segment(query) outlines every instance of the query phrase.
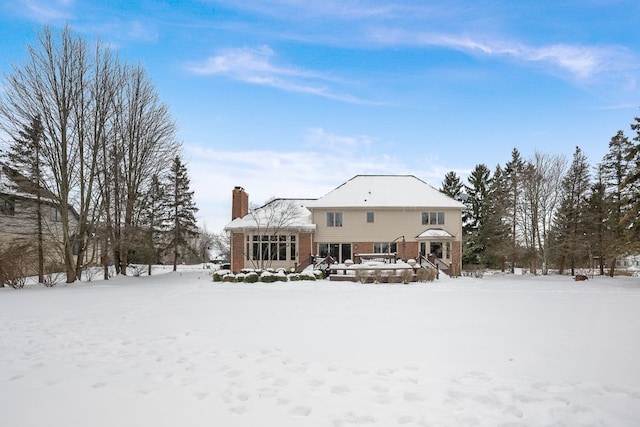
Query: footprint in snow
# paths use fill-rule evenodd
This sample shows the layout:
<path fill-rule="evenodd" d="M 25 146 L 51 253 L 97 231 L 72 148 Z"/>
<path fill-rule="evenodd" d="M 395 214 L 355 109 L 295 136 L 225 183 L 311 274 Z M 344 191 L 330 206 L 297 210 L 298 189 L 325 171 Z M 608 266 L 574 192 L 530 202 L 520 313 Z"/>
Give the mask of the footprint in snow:
<path fill-rule="evenodd" d="M 311 414 L 312 409 L 308 407 L 304 406 L 296 406 L 289 411 L 292 415 L 303 416 L 307 416 Z"/>
<path fill-rule="evenodd" d="M 238 407 L 233 407 L 229 409 L 229 412 L 233 414 L 241 415 L 246 413 L 248 410 L 246 407 L 242 406 L 236 406 Z"/>
<path fill-rule="evenodd" d="M 350 389 L 348 386 L 340 385 L 336 385 L 338 386 L 333 386 L 331 389 L 331 393 L 338 395 L 344 395 L 349 394 L 351 390 Z"/>

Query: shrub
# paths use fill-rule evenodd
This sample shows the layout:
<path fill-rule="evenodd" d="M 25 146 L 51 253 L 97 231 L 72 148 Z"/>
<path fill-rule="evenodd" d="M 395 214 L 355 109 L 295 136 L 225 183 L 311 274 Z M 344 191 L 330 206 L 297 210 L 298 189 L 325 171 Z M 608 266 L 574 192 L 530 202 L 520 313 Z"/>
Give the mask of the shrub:
<path fill-rule="evenodd" d="M 260 281 L 264 283 L 272 283 L 276 281 L 277 280 L 276 276 L 272 272 L 266 271 L 262 273 L 260 277 Z"/>
<path fill-rule="evenodd" d="M 88 267 L 83 270 L 83 274 L 86 281 L 90 282 L 95 278 L 99 276 L 103 271 L 102 267 Z M 46 281 L 46 276 L 45 279 Z"/>
<path fill-rule="evenodd" d="M 252 271 L 253 272 L 246 273 L 244 276 L 244 282 L 247 283 L 254 283 L 258 282 L 259 278 L 258 274 Z"/>
<path fill-rule="evenodd" d="M 373 277 L 374 283 L 380 283 L 381 281 L 382 274 L 382 270 L 378 269 L 377 269 L 373 271 Z"/>
<path fill-rule="evenodd" d="M 300 274 L 298 273 L 293 273 L 288 276 L 290 282 L 291 281 L 299 281 L 300 279 Z"/>
<path fill-rule="evenodd" d="M 411 269 L 405 269 L 401 271 L 402 282 L 405 284 L 410 283 L 413 277 L 413 270 Z"/>
<path fill-rule="evenodd" d="M 227 282 L 234 283 L 237 281 L 235 275 L 231 273 L 227 273 L 229 274 L 224 275 L 222 279 L 223 282 Z"/>
<path fill-rule="evenodd" d="M 148 266 L 143 264 L 130 264 L 129 268 L 133 277 L 139 277 L 148 270 Z"/>
<path fill-rule="evenodd" d="M 225 276 L 231 273 L 231 271 L 226 269 L 222 269 L 215 271 L 212 276 L 212 280 L 215 282 L 221 282 Z"/>
<path fill-rule="evenodd" d="M 15 289 L 19 289 L 23 288 L 26 282 L 27 273 L 29 269 L 29 265 L 33 264 L 33 260 L 31 254 L 27 245 L 20 245 L 8 248 L 0 253 L 0 286 L 8 285 Z"/>
<path fill-rule="evenodd" d="M 417 280 L 421 282 L 434 281 L 436 277 L 436 270 L 432 268 L 421 268 L 417 270 Z"/>
<path fill-rule="evenodd" d="M 304 280 L 315 281 L 316 279 L 315 273 L 307 271 L 304 271 L 299 274 L 299 278 L 300 280 Z"/>
<path fill-rule="evenodd" d="M 356 270 L 355 275 L 358 281 L 363 284 L 367 282 L 369 278 L 369 272 L 368 270 L 360 269 L 358 270 Z"/>

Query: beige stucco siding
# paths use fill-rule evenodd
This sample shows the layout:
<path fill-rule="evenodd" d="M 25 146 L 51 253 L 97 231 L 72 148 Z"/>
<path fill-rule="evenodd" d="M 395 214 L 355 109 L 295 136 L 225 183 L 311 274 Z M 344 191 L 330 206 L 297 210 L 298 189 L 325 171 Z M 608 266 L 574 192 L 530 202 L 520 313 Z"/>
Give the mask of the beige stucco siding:
<path fill-rule="evenodd" d="M 430 228 L 439 228 L 445 230 L 459 239 L 461 232 L 461 209 L 427 208 L 340 208 L 336 209 L 314 208 L 312 221 L 317 225 L 315 242 L 355 242 L 359 241 L 380 242 L 389 242 L 403 235 L 406 241 L 415 241 L 417 235 Z M 422 225 L 422 212 L 445 212 L 445 224 Z M 327 227 L 326 212 L 342 212 L 342 227 Z M 367 212 L 374 212 L 374 223 L 367 223 Z"/>

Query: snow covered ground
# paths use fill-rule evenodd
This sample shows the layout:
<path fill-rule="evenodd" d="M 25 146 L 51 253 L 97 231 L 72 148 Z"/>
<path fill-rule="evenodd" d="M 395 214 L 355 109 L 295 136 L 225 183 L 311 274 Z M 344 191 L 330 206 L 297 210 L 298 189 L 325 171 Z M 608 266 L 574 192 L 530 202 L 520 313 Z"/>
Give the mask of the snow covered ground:
<path fill-rule="evenodd" d="M 433 283 L 406 285 L 365 285 L 324 281 L 264 284 L 212 283 L 204 270 L 69 285 L 51 288 L 0 289 L 0 417 L 2 426 L 358 426 L 640 426 L 640 278 L 599 278 L 575 283 L 570 277 L 492 276 L 440 280 Z"/>

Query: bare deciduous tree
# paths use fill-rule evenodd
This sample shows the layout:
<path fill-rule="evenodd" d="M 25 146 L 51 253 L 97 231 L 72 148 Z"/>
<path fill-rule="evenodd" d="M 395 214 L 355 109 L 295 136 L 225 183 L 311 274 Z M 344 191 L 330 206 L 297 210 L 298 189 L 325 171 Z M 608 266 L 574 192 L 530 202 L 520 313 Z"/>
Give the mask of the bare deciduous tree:
<path fill-rule="evenodd" d="M 285 238 L 290 237 L 291 232 L 288 228 L 300 218 L 301 212 L 299 205 L 296 201 L 288 199 L 273 199 L 261 207 L 253 207 L 249 213 L 253 220 L 254 228 L 252 235 L 251 248 L 244 248 L 250 252 L 248 256 L 255 268 L 263 269 L 270 268 L 274 260 L 278 259 L 280 253 L 281 245 L 284 244 L 286 249 L 286 242 L 279 242 L 280 236 Z"/>

